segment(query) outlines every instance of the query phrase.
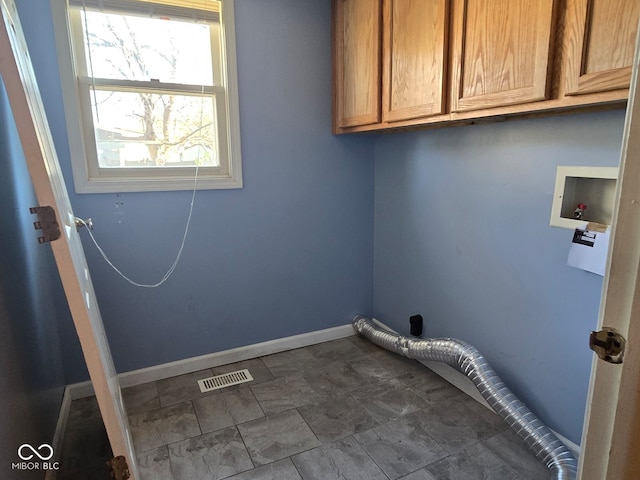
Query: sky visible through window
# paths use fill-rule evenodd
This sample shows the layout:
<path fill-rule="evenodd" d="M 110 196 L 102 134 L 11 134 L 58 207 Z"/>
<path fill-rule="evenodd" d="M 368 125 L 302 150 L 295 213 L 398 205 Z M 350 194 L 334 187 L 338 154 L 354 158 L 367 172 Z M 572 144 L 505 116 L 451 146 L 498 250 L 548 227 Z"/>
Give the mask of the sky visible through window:
<path fill-rule="evenodd" d="M 134 84 L 124 87 L 120 85 L 95 85 L 91 99 L 100 167 L 115 167 L 212 166 L 219 165 L 215 137 L 215 100 L 211 95 L 189 94 L 168 88 L 161 92 L 141 89 Z M 90 78 L 190 85 L 202 88 L 213 85 L 213 73 L 210 30 L 209 25 L 165 19 L 87 11 L 83 21 L 87 70 Z"/>

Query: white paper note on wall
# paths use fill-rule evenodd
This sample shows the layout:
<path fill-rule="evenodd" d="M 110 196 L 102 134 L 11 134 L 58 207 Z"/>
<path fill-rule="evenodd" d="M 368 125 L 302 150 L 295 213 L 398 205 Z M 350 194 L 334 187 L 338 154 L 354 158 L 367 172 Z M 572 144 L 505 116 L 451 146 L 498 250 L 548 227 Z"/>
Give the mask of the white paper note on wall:
<path fill-rule="evenodd" d="M 597 232 L 580 229 L 576 229 L 574 235 L 570 248 L 567 265 L 582 269 L 599 275 L 604 276 L 606 264 L 609 242 L 609 231 Z"/>

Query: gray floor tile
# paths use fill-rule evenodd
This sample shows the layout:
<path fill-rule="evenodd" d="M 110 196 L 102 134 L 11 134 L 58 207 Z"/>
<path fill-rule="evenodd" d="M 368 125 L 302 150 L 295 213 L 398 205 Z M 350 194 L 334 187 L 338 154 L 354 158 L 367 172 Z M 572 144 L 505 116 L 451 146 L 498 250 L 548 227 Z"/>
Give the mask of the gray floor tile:
<path fill-rule="evenodd" d="M 160 400 L 157 387 L 156 382 L 152 382 L 122 389 L 122 394 L 128 415 L 136 413 L 144 412 L 160 408 Z"/>
<path fill-rule="evenodd" d="M 237 426 L 240 432 L 255 465 L 263 465 L 293 455 L 320 445 L 319 441 L 300 415 L 296 410 L 290 410 L 245 423 Z"/>
<path fill-rule="evenodd" d="M 538 480 L 550 477 L 548 468 L 541 461 L 536 458 L 534 453 L 526 447 L 524 443 L 512 430 L 507 430 L 502 433 L 480 442 L 493 453 L 513 469 L 525 480 Z"/>
<path fill-rule="evenodd" d="M 321 391 L 313 389 L 309 383 L 301 376 L 289 376 L 256 385 L 250 387 L 260 406 L 266 415 L 272 414 L 313 403 L 319 403 L 325 398 Z"/>
<path fill-rule="evenodd" d="M 156 410 L 130 415 L 129 420 L 134 446 L 137 454 L 182 440 L 200 435 L 201 431 L 191 401 L 178 404 Z"/>
<path fill-rule="evenodd" d="M 101 413 L 95 396 L 90 396 L 73 400 L 67 421 L 70 424 L 74 426 L 80 426 L 84 424 L 91 424 L 102 423 Z"/>
<path fill-rule="evenodd" d="M 400 478 L 396 480 L 437 480 L 436 478 L 424 469 L 421 469 L 408 475 Z M 459 479 L 462 480 L 464 479 Z"/>
<path fill-rule="evenodd" d="M 236 427 L 232 427 L 209 433 L 168 446 L 173 480 L 218 480 L 253 468 L 253 464 Z"/>
<path fill-rule="evenodd" d="M 379 426 L 354 436 L 358 441 L 389 478 L 394 479 L 404 476 L 448 455 L 446 451 L 423 429 L 410 418 L 404 417 Z"/>
<path fill-rule="evenodd" d="M 354 336 L 348 338 L 260 358 L 217 367 L 123 390 L 141 471 L 141 480 L 213 480 L 386 480 L 385 469 L 392 480 L 505 479 L 542 480 L 551 475 L 500 418 L 420 364 L 384 350 L 365 339 Z M 59 480 L 107 480 L 109 474 L 104 462 L 112 456 L 95 398 L 73 400 L 62 450 Z M 248 368 L 254 378 L 253 382 L 201 395 L 197 383 L 198 379 L 237 370 Z"/>
<path fill-rule="evenodd" d="M 307 347 L 313 356 L 317 358 L 322 359 L 328 362 L 338 360 L 346 362 L 354 361 L 360 359 L 368 354 L 368 353 L 352 342 L 345 338 L 318 344 Z"/>
<path fill-rule="evenodd" d="M 403 384 L 396 379 L 386 379 L 362 389 L 350 392 L 352 393 L 348 394 L 358 401 L 373 417 L 379 423 L 384 423 L 388 421 L 419 410 L 429 406 L 426 402 Z"/>
<path fill-rule="evenodd" d="M 318 358 L 312 355 L 308 348 L 300 348 L 262 357 L 264 363 L 275 377 L 283 377 L 302 374 L 304 370 L 320 367 L 326 362 L 322 358 Z"/>
<path fill-rule="evenodd" d="M 427 367 L 421 370 L 409 373 L 397 378 L 414 391 L 419 396 L 432 405 L 436 405 L 459 395 L 466 395 L 462 391 L 452 385 Z"/>
<path fill-rule="evenodd" d="M 440 388 L 428 391 L 429 392 L 412 390 L 419 396 L 432 406 L 436 406 L 444 403 L 455 402 L 458 396 L 467 397 L 469 396 L 467 394 L 450 384 L 448 384 Z M 481 408 L 487 408 L 481 405 L 480 404 Z"/>
<path fill-rule="evenodd" d="M 369 385 L 368 381 L 352 368 L 348 363 L 341 361 L 331 361 L 325 366 L 315 369 L 305 371 L 302 376 L 307 380 L 314 390 L 331 397 L 338 395 L 343 395 L 355 390 L 364 388 Z"/>
<path fill-rule="evenodd" d="M 434 476 L 437 480 L 458 480 L 462 479 L 469 480 L 521 480 L 517 473 L 508 466 L 481 444 L 478 443 L 467 448 L 460 452 L 428 465 L 425 469 Z"/>
<path fill-rule="evenodd" d="M 307 451 L 292 457 L 293 462 L 301 474 L 304 480 L 387 480 L 387 478 L 377 465 L 367 454 L 353 437 L 349 437 L 340 441 Z"/>
<path fill-rule="evenodd" d="M 212 368 L 213 376 L 224 374 L 243 369 L 248 369 L 253 379 L 252 382 L 235 386 L 227 387 L 222 391 L 224 391 L 248 385 L 253 385 L 274 379 L 274 377 L 261 358 L 244 361 Z"/>
<path fill-rule="evenodd" d="M 209 395 L 218 394 L 218 390 L 201 394 L 197 381 L 214 375 L 210 369 L 206 369 L 200 371 L 174 377 L 158 381 L 157 385 L 161 406 L 163 407 Z"/>
<path fill-rule="evenodd" d="M 358 360 L 351 362 L 351 366 L 368 381 L 376 381 L 399 377 L 408 373 L 422 371 L 425 367 L 416 361 L 384 350 L 380 350 Z"/>
<path fill-rule="evenodd" d="M 171 472 L 169 455 L 167 446 L 164 446 L 157 449 L 144 452 L 137 456 L 140 476 L 140 480 L 173 480 Z"/>
<path fill-rule="evenodd" d="M 308 405 L 297 409 L 306 422 L 321 442 L 326 443 L 334 441 L 369 429 L 379 424 L 355 399 L 348 397 L 346 398 L 338 398 L 316 405 Z"/>
<path fill-rule="evenodd" d="M 383 351 L 385 350 L 365 338 L 359 335 L 347 336 L 347 340 L 357 346 L 358 348 L 367 353 L 371 353 Z"/>
<path fill-rule="evenodd" d="M 193 401 L 194 408 L 203 434 L 242 423 L 265 416 L 249 387 L 244 387 L 235 390 L 223 391 L 218 395 L 201 398 Z"/>
<path fill-rule="evenodd" d="M 83 416 L 79 414 L 74 415 L 75 419 L 67 424 L 67 430 L 63 440 L 61 452 L 57 452 L 54 460 L 59 462 L 61 468 L 57 473 L 57 480 L 110 480 L 109 472 L 104 463 L 113 457 L 111 449 L 101 417 L 91 421 L 89 416 Z M 86 404 L 79 406 L 85 414 L 88 412 Z M 77 401 L 73 400 L 72 409 Z"/>
<path fill-rule="evenodd" d="M 302 478 L 293 464 L 289 457 L 284 459 L 274 462 L 228 478 L 227 480 L 302 480 Z"/>
<path fill-rule="evenodd" d="M 466 395 L 462 395 L 412 414 L 409 416 L 425 430 L 441 445 L 450 453 L 455 453 L 473 444 L 502 432 L 508 427 L 499 416 Z"/>

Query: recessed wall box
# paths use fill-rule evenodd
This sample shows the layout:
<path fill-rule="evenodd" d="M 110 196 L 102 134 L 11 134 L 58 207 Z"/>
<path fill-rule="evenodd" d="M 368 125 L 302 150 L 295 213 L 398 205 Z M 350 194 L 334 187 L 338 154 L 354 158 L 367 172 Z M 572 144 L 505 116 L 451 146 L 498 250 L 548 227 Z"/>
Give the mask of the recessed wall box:
<path fill-rule="evenodd" d="M 592 222 L 607 225 L 611 225 L 615 200 L 616 187 L 618 175 L 618 167 L 590 167 L 558 166 L 557 169 L 555 189 L 550 222 L 551 226 L 573 229 L 582 227 L 585 223 Z"/>

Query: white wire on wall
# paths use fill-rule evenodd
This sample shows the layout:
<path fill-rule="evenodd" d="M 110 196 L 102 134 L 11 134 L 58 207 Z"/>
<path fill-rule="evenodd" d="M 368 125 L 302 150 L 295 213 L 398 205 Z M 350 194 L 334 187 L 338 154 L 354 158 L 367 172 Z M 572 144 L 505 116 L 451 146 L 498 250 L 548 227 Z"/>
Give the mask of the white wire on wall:
<path fill-rule="evenodd" d="M 198 174 L 198 166 L 197 164 L 194 179 L 194 183 L 189 211 L 185 228 L 181 243 L 174 261 L 167 271 L 163 276 L 161 280 L 153 284 L 147 284 L 136 282 L 127 276 L 113 264 L 95 238 L 90 225 L 87 221 L 77 217 L 75 218 L 76 222 L 86 227 L 91 239 L 104 260 L 110 266 L 124 279 L 132 285 L 144 288 L 155 288 L 160 286 L 166 282 L 173 273 L 179 262 L 185 245 L 189 230 L 195 199 Z"/>
<path fill-rule="evenodd" d="M 76 224 L 85 226 L 90 237 L 100 254 L 107 264 L 125 280 L 133 286 L 144 288 L 156 288 L 161 286 L 168 280 L 175 270 L 181 258 L 188 234 L 191 222 L 197 186 L 200 156 L 200 149 L 196 163 L 192 194 L 189 211 L 181 243 L 175 258 L 173 262 L 167 271 L 157 283 L 150 284 L 140 283 L 131 279 L 115 266 L 95 238 L 92 231 L 92 225 L 83 219 L 75 217 Z M 93 61 L 91 53 L 91 48 L 88 48 L 89 55 L 89 67 L 92 80 L 93 98 L 97 118 L 99 118 L 99 111 L 95 92 L 96 88 L 93 70 Z M 84 14 L 85 40 L 89 46 L 89 43 L 86 4 L 85 0 L 82 0 L 82 9 Z M 203 117 L 203 101 L 201 96 L 200 115 L 200 122 L 202 125 Z M 204 84 L 200 95 L 204 95 Z"/>

